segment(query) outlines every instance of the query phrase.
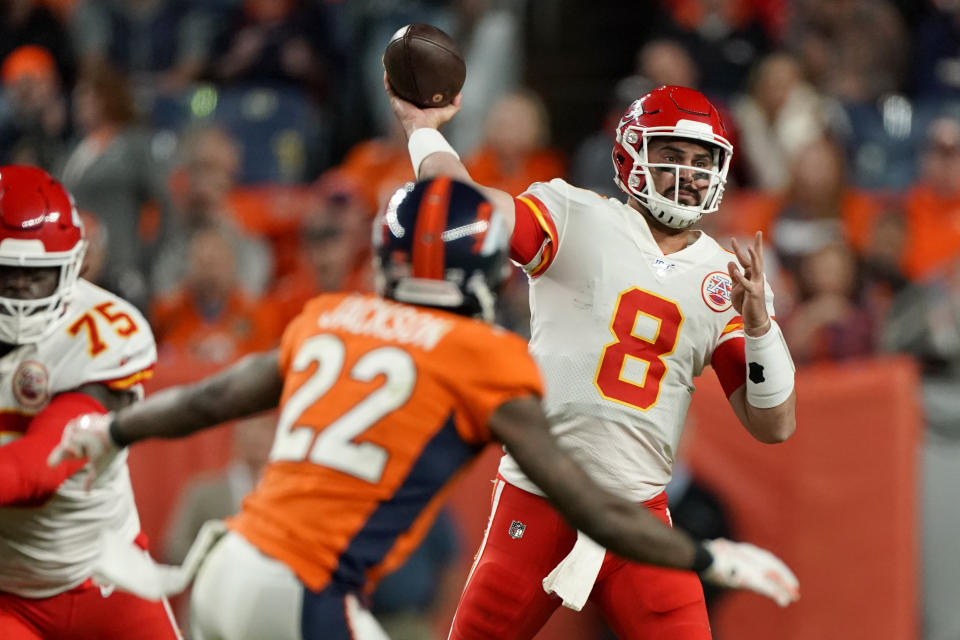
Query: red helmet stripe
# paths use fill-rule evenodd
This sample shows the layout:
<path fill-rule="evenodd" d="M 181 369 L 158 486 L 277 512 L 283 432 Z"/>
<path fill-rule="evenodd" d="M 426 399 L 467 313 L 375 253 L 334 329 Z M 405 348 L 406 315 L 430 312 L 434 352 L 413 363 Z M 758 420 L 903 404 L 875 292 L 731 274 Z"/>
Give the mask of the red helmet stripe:
<path fill-rule="evenodd" d="M 441 237 L 446 225 L 451 189 L 451 182 L 449 177 L 442 177 L 433 180 L 424 193 L 419 208 L 415 229 L 412 255 L 413 277 L 429 279 L 443 279 L 444 275 L 445 254 L 443 241 Z"/>

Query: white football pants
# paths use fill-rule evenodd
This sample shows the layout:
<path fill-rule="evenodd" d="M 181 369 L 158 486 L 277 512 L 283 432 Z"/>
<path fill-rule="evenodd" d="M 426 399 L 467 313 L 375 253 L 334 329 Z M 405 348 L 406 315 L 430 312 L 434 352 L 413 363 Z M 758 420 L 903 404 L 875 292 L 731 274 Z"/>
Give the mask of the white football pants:
<path fill-rule="evenodd" d="M 357 640 L 390 640 L 370 612 L 361 606 L 353 595 L 343 597 L 345 607 L 338 609 L 346 614 L 344 620 L 330 620 L 323 629 L 302 629 L 301 621 L 305 587 L 285 564 L 266 556 L 239 534 L 229 531 L 216 545 L 205 558 L 194 583 L 191 599 L 191 627 L 193 640 L 310 640 L 314 638 L 353 638 Z"/>

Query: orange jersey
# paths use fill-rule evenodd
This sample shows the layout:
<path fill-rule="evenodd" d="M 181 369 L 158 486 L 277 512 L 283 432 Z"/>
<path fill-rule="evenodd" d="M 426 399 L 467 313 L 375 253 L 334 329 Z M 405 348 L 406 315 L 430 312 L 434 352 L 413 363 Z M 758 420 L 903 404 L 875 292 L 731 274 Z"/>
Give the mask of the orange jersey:
<path fill-rule="evenodd" d="M 285 331 L 278 360 L 285 380 L 276 437 L 264 477 L 229 524 L 266 554 L 289 565 L 307 587 L 319 591 L 333 581 L 351 588 L 372 588 L 381 576 L 399 566 L 424 536 L 441 505 L 451 480 L 491 441 L 488 419 L 501 404 L 513 398 L 542 394 L 542 381 L 522 338 L 482 322 L 448 313 L 394 303 L 369 294 L 329 294 L 312 299 Z"/>

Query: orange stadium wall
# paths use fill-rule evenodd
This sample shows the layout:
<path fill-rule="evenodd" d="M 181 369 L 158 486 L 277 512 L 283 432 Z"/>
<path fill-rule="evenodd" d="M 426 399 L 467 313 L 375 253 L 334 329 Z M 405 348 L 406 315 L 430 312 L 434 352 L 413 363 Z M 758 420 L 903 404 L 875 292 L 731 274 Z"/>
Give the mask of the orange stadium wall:
<path fill-rule="evenodd" d="M 703 480 L 715 488 L 730 511 L 738 537 L 772 549 L 794 569 L 801 583 L 801 601 L 785 610 L 753 594 L 731 594 L 714 618 L 716 640 L 907 640 L 918 638 L 918 466 L 922 419 L 918 403 L 918 377 L 910 360 L 880 359 L 867 363 L 809 368 L 797 373 L 798 430 L 788 442 L 773 446 L 757 443 L 738 425 L 712 375 L 703 378 L 692 409 L 696 425 L 689 451 L 690 464 Z"/>
<path fill-rule="evenodd" d="M 737 537 L 773 549 L 796 571 L 802 586 L 802 601 L 784 610 L 753 594 L 732 594 L 720 603 L 713 620 L 715 640 L 908 640 L 918 638 L 918 449 L 922 422 L 917 400 L 918 379 L 913 363 L 900 359 L 880 359 L 853 365 L 813 367 L 797 373 L 799 430 L 789 442 L 774 446 L 758 444 L 738 425 L 712 373 L 700 379 L 691 412 L 693 427 L 685 444 L 686 456 L 698 477 L 714 488 L 729 511 Z M 157 548 L 178 495 L 192 475 L 224 466 L 231 454 L 229 429 L 220 428 L 180 441 L 153 441 L 132 449 L 131 472 L 144 529 Z M 500 452 L 492 446 L 459 481 L 449 502 L 462 534 L 463 554 L 454 572 L 462 584 L 487 520 L 491 483 Z M 596 613 L 589 608 L 580 614 L 560 609 L 537 640 L 582 640 L 602 637 Z M 207 370 L 160 370 L 149 391 L 197 378 Z M 439 631 L 447 626 L 458 594 L 452 592 L 443 602 L 435 623 Z"/>

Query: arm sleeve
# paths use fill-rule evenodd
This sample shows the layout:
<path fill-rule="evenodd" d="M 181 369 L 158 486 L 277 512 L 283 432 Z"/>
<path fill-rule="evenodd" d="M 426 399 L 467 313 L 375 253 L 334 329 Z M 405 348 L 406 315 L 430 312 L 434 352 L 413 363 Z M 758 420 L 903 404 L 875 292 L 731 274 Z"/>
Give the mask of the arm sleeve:
<path fill-rule="evenodd" d="M 730 397 L 734 391 L 746 382 L 745 335 L 743 331 L 743 317 L 738 315 L 731 318 L 723 329 L 711 358 L 711 364 L 725 393 L 726 397 Z M 765 294 L 767 310 L 772 320 L 775 320 L 772 289 L 765 282 Z"/>
<path fill-rule="evenodd" d="M 742 330 L 742 318 L 738 317 L 734 319 L 739 322 L 739 334 L 730 336 L 717 346 L 713 354 L 712 365 L 725 394 L 729 398 L 735 390 L 746 383 L 745 340 Z M 731 328 L 730 332 L 736 330 Z"/>
<path fill-rule="evenodd" d="M 510 245 L 510 258 L 532 277 L 536 277 L 548 268 L 554 257 L 557 244 L 556 226 L 548 209 L 538 198 L 529 194 L 524 194 L 514 199 L 515 207 L 515 224 Z"/>
<path fill-rule="evenodd" d="M 79 392 L 71 392 L 57 395 L 51 403 L 32 419 L 24 435 L 15 441 L 0 447 L 0 505 L 6 506 L 15 505 L 24 506 L 44 501 L 50 497 L 65 480 L 83 467 L 85 460 L 64 463 L 54 468 L 48 467 L 46 461 L 48 455 L 60 440 L 63 429 L 69 420 L 87 413 L 106 413 L 106 409 L 93 397 Z"/>
<path fill-rule="evenodd" d="M 561 245 L 564 225 L 570 205 L 570 187 L 563 180 L 558 179 L 545 183 L 535 183 L 525 192 L 514 199 L 515 211 L 515 225 L 511 240 L 511 259 L 532 278 L 542 275 L 552 263 Z"/>

